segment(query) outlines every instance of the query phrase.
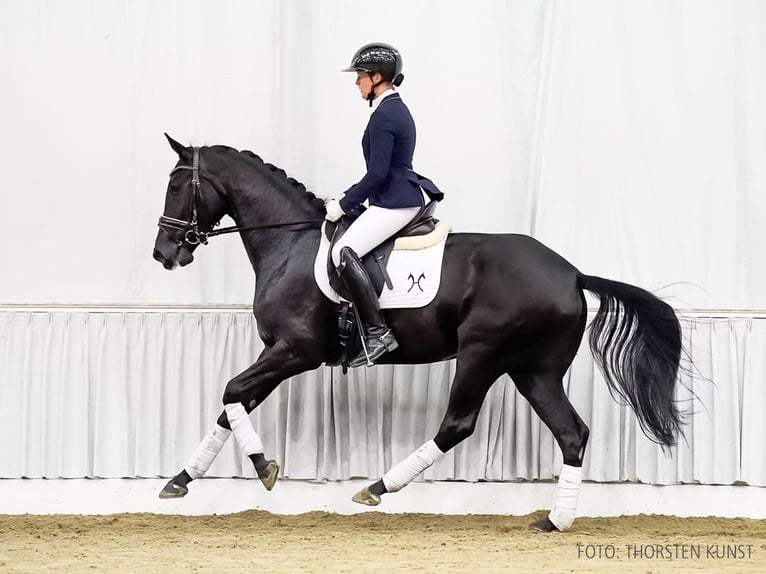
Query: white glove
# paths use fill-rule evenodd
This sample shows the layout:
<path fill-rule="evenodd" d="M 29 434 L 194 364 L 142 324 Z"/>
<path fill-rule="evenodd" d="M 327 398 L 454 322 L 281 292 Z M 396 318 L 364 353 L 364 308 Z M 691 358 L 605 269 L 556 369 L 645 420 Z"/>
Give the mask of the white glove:
<path fill-rule="evenodd" d="M 345 213 L 339 203 L 338 199 L 331 199 L 325 206 L 326 210 L 326 214 L 325 219 L 331 222 L 335 222 L 339 220 Z"/>

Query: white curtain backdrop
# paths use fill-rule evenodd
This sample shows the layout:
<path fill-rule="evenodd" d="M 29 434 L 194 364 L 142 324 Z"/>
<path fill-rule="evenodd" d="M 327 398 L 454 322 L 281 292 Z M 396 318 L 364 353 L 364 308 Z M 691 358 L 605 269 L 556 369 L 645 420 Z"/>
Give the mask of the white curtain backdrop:
<path fill-rule="evenodd" d="M 262 348 L 252 316 L 245 312 L 15 312 L 0 313 L 0 436 L 4 436 L 0 466 L 0 478 L 170 476 L 179 471 L 222 409 L 221 396 L 225 382 L 247 366 Z M 697 317 L 685 321 L 685 336 L 700 373 L 694 381 L 686 377 L 677 397 L 690 416 L 685 438 L 668 455 L 642 435 L 631 410 L 614 402 L 584 343 L 564 383 L 571 401 L 593 432 L 584 462 L 585 478 L 602 482 L 637 481 L 658 484 L 693 483 L 766 485 L 763 438 L 766 433 L 766 389 L 763 384 L 766 319 L 717 319 Z M 387 366 L 343 372 L 327 367 L 286 381 L 251 415 L 268 455 L 280 461 L 284 478 L 330 480 L 379 476 L 435 434 L 446 407 L 453 362 L 419 366 Z M 426 479 L 490 480 L 549 479 L 560 470 L 561 454 L 551 435 L 505 376 L 492 387 L 473 435 L 424 475 Z M 239 455 L 232 439 L 211 469 L 210 476 L 255 476 L 250 462 Z"/>
<path fill-rule="evenodd" d="M 252 150 L 323 195 L 337 194 L 363 175 L 360 140 L 369 112 L 348 75 L 340 72 L 360 44 L 387 41 L 403 51 L 405 80 L 400 90 L 419 126 L 415 169 L 431 178 L 448 194 L 438 213 L 458 231 L 531 233 L 584 271 L 656 290 L 678 308 L 697 309 L 686 328 L 695 361 L 716 386 L 693 383 L 699 398 L 684 443 L 669 460 L 637 432 L 632 417 L 612 402 L 586 349 L 579 354 L 568 379 L 570 397 L 594 430 L 585 465 L 590 479 L 766 484 L 764 420 L 766 269 L 761 263 L 766 225 L 766 1 L 694 0 L 389 0 L 384 5 L 346 0 L 72 0 L 0 0 L 0 202 L 0 432 L 0 477 L 157 476 L 176 472 L 218 414 L 224 381 L 253 362 L 260 348 L 253 319 L 237 309 L 251 301 L 255 277 L 237 237 L 223 237 L 200 249 L 190 267 L 169 273 L 150 258 L 168 175 L 176 159 L 161 133 L 194 145 L 221 144 Z M 432 435 L 442 415 L 452 366 L 448 363 L 418 367 L 383 367 L 348 375 L 324 368 L 285 383 L 254 416 L 269 451 L 281 460 L 286 477 L 303 478 L 375 477 Z M 476 434 L 429 474 L 429 478 L 488 479 L 546 478 L 558 470 L 558 451 L 536 417 L 503 379 L 490 393 Z M 252 475 L 229 446 L 211 472 L 218 475 Z M 203 305 L 209 312 L 181 311 Z"/>

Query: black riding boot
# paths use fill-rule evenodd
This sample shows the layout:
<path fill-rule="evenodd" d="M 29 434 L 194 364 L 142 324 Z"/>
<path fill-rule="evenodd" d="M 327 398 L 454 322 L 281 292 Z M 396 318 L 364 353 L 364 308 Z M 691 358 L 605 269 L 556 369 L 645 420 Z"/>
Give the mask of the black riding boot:
<path fill-rule="evenodd" d="M 368 275 L 356 253 L 349 247 L 345 247 L 341 250 L 340 257 L 341 261 L 338 270 L 339 276 L 348 288 L 361 320 L 364 325 L 364 335 L 365 347 L 359 355 L 349 362 L 349 366 L 354 367 L 364 365 L 370 366 L 382 355 L 399 347 L 393 333 L 387 326 L 379 306 L 378 298 L 371 283 Z"/>

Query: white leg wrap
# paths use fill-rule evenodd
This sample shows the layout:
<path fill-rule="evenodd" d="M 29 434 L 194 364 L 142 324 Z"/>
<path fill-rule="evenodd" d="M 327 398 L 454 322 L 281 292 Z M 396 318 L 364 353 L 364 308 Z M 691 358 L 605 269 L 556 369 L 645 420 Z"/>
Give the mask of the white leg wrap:
<path fill-rule="evenodd" d="M 216 424 L 205 436 L 200 444 L 195 450 L 187 464 L 184 468 L 192 479 L 196 479 L 201 477 L 205 474 L 231 434 L 231 431 Z"/>
<path fill-rule="evenodd" d="M 394 492 L 398 491 L 407 485 L 416 477 L 432 465 L 440 460 L 444 457 L 445 453 L 440 450 L 433 440 L 430 440 L 417 449 L 417 450 L 387 472 L 383 477 L 383 482 L 388 492 Z"/>
<path fill-rule="evenodd" d="M 574 467 L 564 464 L 559 477 L 554 500 L 553 508 L 549 514 L 548 519 L 560 530 L 565 530 L 571 527 L 574 522 L 580 486 L 582 479 L 582 467 Z"/>
<path fill-rule="evenodd" d="M 260 438 L 256 433 L 250 420 L 242 404 L 239 403 L 225 405 L 225 409 L 230 426 L 235 437 L 243 453 L 247 456 L 258 454 L 263 452 L 263 445 Z"/>

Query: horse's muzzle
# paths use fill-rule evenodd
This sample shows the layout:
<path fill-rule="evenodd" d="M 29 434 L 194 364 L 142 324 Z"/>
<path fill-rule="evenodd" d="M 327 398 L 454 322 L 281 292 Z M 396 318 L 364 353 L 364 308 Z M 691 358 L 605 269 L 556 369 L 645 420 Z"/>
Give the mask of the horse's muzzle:
<path fill-rule="evenodd" d="M 157 249 L 154 249 L 153 258 L 162 264 L 164 268 L 168 270 L 172 270 L 175 266 L 175 262 L 170 259 L 165 257 L 161 251 Z"/>
<path fill-rule="evenodd" d="M 193 261 L 194 257 L 191 250 L 184 245 L 179 247 L 171 242 L 158 240 L 153 251 L 153 258 L 162 264 L 165 269 L 172 270 L 179 266 L 184 267 Z"/>

